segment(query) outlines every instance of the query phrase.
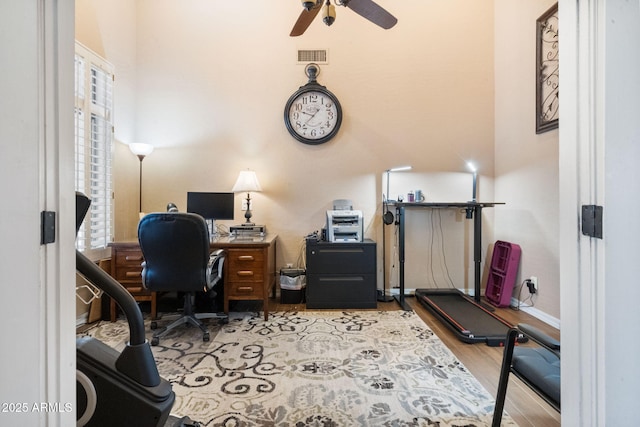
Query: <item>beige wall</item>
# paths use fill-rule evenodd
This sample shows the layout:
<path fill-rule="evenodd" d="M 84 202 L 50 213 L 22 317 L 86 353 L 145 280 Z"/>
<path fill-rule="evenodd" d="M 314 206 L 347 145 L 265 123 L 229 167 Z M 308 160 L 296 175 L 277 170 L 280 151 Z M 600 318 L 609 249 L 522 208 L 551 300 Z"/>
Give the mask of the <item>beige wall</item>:
<path fill-rule="evenodd" d="M 315 21 L 301 38 L 287 36 L 301 9 L 297 3 L 274 2 L 246 5 L 235 2 L 148 0 L 130 1 L 78 0 L 78 37 L 116 66 L 116 239 L 134 238 L 138 207 L 138 160 L 127 149 L 128 142 L 149 142 L 157 148 L 144 162 L 143 211 L 163 210 L 170 200 L 184 210 L 187 191 L 230 191 L 239 171 L 249 167 L 257 172 L 264 192 L 252 195 L 254 219 L 279 235 L 278 264 L 297 261 L 305 234 L 321 228 L 333 198 L 350 198 L 364 212 L 367 235 L 381 243 L 381 197 L 384 190 L 383 171 L 397 165 L 412 164 L 413 172 L 393 174 L 391 196 L 420 187 L 431 201 L 465 201 L 471 196 L 471 178 L 464 168 L 467 160 L 475 160 L 480 170 L 479 199 L 494 200 L 494 170 L 500 161 L 502 178 L 506 159 L 498 151 L 496 138 L 503 121 L 494 95 L 500 86 L 494 68 L 494 52 L 500 52 L 500 40 L 494 40 L 494 15 L 504 18 L 491 1 L 379 2 L 400 20 L 392 30 L 383 31 L 346 8 L 337 7 L 337 20 L 331 28 Z M 435 215 L 424 212 L 410 217 L 407 287 L 430 285 L 433 272 L 438 286 L 445 286 L 447 270 L 457 288 L 471 285 L 470 222 L 456 211 L 438 214 L 443 230 L 429 234 Z M 342 127 L 335 139 L 318 147 L 300 144 L 288 134 L 283 122 L 283 107 L 289 96 L 306 82 L 303 65 L 296 64 L 296 49 L 328 49 L 330 64 L 322 65 L 318 80 L 338 96 L 345 112 Z M 545 263 L 557 264 L 557 255 L 538 246 L 538 231 L 513 233 L 510 226 L 500 226 L 494 218 L 506 209 L 485 210 L 483 248 L 485 257 L 495 239 L 517 238 L 526 251 L 536 250 Z M 424 267 L 430 236 L 444 242 L 433 267 Z M 542 206 L 522 206 L 515 192 L 495 193 L 496 199 L 531 211 Z M 549 167 L 533 168 L 528 162 L 516 165 L 537 180 Z M 544 199 L 542 209 L 553 212 L 558 201 Z M 238 194 L 236 210 L 236 223 L 243 219 Z M 501 222 L 512 223 L 511 215 L 501 214 Z M 392 254 L 395 246 L 390 238 L 387 254 Z M 557 315 L 556 307 L 539 308 Z M 520 88 L 507 94 L 521 96 Z M 534 271 L 540 278 L 544 287 L 543 272 Z M 522 126 L 513 132 L 529 132 Z M 394 236 L 390 226 L 386 236 Z"/>
<path fill-rule="evenodd" d="M 520 269 L 520 281 L 532 276 L 538 277 L 539 293 L 535 301 L 535 310 L 556 319 L 560 319 L 559 285 L 559 169 L 558 130 L 553 130 L 539 135 L 535 134 L 535 57 L 536 53 L 535 20 L 554 4 L 553 0 L 534 0 L 522 1 L 496 0 L 495 5 L 495 79 L 496 83 L 495 108 L 495 186 L 496 198 L 509 202 L 502 208 L 495 211 L 496 237 L 518 243 L 523 247 Z"/>

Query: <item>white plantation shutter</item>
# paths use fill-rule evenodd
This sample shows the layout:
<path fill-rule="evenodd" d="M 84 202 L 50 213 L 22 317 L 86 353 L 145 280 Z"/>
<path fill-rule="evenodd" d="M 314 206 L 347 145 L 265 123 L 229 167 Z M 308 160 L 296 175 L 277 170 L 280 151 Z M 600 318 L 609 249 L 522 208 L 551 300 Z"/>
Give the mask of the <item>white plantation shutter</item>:
<path fill-rule="evenodd" d="M 113 230 L 113 190 L 112 169 L 113 147 L 113 75 L 112 66 L 104 60 L 78 43 L 76 43 L 75 68 L 75 163 L 76 191 L 82 192 L 91 199 L 91 205 L 76 239 L 76 248 L 93 258 L 100 258 L 103 251 L 112 240 Z"/>

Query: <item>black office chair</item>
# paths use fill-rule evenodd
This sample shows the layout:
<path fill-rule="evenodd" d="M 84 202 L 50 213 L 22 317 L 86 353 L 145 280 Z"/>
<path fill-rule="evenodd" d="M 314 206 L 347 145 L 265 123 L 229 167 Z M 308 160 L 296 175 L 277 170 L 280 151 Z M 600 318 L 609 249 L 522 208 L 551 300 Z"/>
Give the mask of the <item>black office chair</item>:
<path fill-rule="evenodd" d="M 498 388 L 492 426 L 499 427 L 501 422 L 509 377 L 510 372 L 514 374 L 533 390 L 559 413 L 561 408 L 560 375 L 560 342 L 532 326 L 527 324 L 520 324 L 515 328 L 511 328 L 508 333 L 504 351 L 500 378 Z M 530 347 L 515 347 L 515 341 L 521 334 L 535 342 L 538 346 Z"/>
<path fill-rule="evenodd" d="M 221 323 L 226 323 L 228 319 L 225 313 L 195 313 L 193 307 L 196 292 L 216 292 L 212 289 L 222 278 L 222 269 L 224 262 L 224 250 L 218 250 L 210 254 L 209 233 L 205 220 L 198 214 L 179 212 L 150 213 L 141 219 L 138 228 L 138 238 L 144 259 L 142 275 L 143 286 L 152 291 L 168 291 L 185 292 L 183 313 L 171 324 L 155 332 L 150 345 L 157 345 L 160 338 L 178 326 L 187 323 L 199 327 L 203 333 L 203 341 L 208 341 L 210 337 L 208 329 L 200 319 L 219 318 Z M 154 321 L 151 326 L 154 330 L 156 325 Z"/>

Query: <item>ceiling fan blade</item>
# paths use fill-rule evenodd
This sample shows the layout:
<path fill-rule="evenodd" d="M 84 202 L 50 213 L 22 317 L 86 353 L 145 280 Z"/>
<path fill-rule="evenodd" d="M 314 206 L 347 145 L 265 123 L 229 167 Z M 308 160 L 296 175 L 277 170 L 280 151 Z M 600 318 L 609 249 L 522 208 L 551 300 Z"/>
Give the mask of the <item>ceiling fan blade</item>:
<path fill-rule="evenodd" d="M 323 4 L 323 0 L 317 0 L 315 5 L 309 10 L 304 9 L 301 13 L 292 30 L 290 34 L 293 37 L 302 35 L 306 30 L 319 12 Z"/>
<path fill-rule="evenodd" d="M 358 14 L 384 29 L 390 29 L 397 23 L 397 19 L 383 8 L 371 0 L 344 0 L 343 4 Z"/>

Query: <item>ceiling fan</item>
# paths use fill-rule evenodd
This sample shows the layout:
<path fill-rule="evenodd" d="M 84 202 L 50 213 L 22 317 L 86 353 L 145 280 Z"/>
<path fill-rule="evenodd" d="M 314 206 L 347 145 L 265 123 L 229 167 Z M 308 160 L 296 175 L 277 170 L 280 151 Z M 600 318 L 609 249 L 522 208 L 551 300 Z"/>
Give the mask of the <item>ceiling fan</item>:
<path fill-rule="evenodd" d="M 302 35 L 304 33 L 321 9 L 323 9 L 323 20 L 329 27 L 335 20 L 335 6 L 331 4 L 331 0 L 302 0 L 302 4 L 304 8 L 289 35 L 293 37 Z M 333 0 L 336 5 L 347 7 L 366 19 L 383 28 L 388 29 L 392 27 L 397 23 L 397 19 L 383 8 L 371 0 Z"/>

